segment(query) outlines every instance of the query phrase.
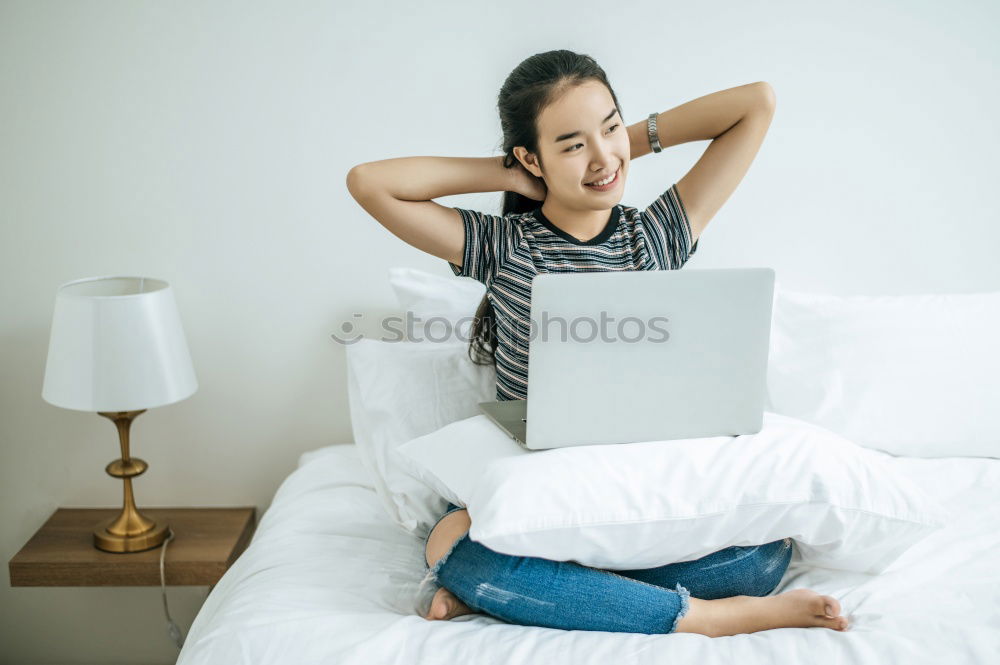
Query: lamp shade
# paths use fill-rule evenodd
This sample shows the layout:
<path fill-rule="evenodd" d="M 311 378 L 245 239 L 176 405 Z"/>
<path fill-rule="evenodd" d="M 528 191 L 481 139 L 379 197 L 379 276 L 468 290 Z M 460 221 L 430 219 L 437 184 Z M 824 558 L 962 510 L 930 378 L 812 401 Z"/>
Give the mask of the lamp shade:
<path fill-rule="evenodd" d="M 81 279 L 63 284 L 57 291 L 42 392 L 43 400 L 60 407 L 91 412 L 129 411 L 158 407 L 185 399 L 194 393 L 198 386 L 172 289 L 166 281 L 144 277 L 110 276 Z"/>

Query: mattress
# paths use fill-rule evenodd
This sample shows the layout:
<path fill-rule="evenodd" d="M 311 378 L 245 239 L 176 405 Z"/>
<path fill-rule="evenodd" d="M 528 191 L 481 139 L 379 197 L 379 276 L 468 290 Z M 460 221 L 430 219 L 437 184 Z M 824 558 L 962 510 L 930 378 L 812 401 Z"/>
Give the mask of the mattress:
<path fill-rule="evenodd" d="M 955 515 L 950 524 L 914 546 L 884 572 L 874 576 L 803 565 L 796 554 L 775 593 L 803 587 L 838 597 L 851 624 L 845 633 L 822 628 L 787 628 L 716 638 L 686 633 L 659 635 L 563 630 L 510 624 L 484 614 L 469 614 L 449 621 L 428 621 L 414 612 L 414 598 L 423 573 L 423 542 L 389 520 L 353 444 L 334 444 L 303 454 L 297 469 L 283 481 L 247 549 L 215 586 L 191 627 L 177 663 L 183 665 L 258 663 L 363 665 L 433 663 L 505 664 L 697 663 L 703 665 L 774 663 L 926 664 L 1000 662 L 1000 460 L 988 458 L 923 459 L 885 455 L 888 462 L 941 500 Z"/>

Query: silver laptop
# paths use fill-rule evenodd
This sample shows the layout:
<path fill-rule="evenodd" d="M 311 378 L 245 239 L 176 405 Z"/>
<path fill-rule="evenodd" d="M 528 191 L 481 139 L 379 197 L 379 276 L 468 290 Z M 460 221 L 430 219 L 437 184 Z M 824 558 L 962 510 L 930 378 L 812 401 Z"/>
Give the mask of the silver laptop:
<path fill-rule="evenodd" d="M 480 402 L 481 410 L 528 451 L 572 446 L 752 434 L 762 429 L 775 272 L 771 268 L 680 269 L 676 270 L 545 273 L 535 276 L 532 286 L 527 400 Z"/>

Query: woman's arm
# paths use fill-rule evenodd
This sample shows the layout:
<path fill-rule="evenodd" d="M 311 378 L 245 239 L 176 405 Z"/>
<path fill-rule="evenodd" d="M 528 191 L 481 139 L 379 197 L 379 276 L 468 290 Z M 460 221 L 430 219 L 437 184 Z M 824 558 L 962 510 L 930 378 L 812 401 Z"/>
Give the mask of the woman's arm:
<path fill-rule="evenodd" d="M 691 228 L 691 243 L 696 242 L 707 225 L 741 182 L 757 154 L 770 125 L 776 106 L 775 94 L 769 83 L 762 81 L 721 91 L 695 99 L 657 115 L 657 129 L 661 146 L 666 147 L 691 141 L 712 139 L 701 158 L 676 185 Z M 632 158 L 650 153 L 646 119 L 628 127 Z"/>
<path fill-rule="evenodd" d="M 518 191 L 521 186 L 516 170 L 503 167 L 503 156 L 482 158 L 460 158 L 420 156 L 390 159 L 360 164 L 347 173 L 346 185 L 353 198 L 385 228 L 411 246 L 462 267 L 465 242 L 465 229 L 460 213 L 452 207 L 444 206 L 431 200 L 438 197 L 467 193 L 499 191 Z"/>
<path fill-rule="evenodd" d="M 688 142 L 717 138 L 737 124 L 750 110 L 760 106 L 765 89 L 773 99 L 773 89 L 765 82 L 757 82 L 720 91 L 694 99 L 657 115 L 657 128 L 660 146 L 664 148 Z M 632 160 L 652 152 L 649 142 L 646 117 L 640 121 L 627 127 Z"/>
<path fill-rule="evenodd" d="M 403 201 L 426 201 L 445 196 L 481 192 L 507 191 L 512 183 L 512 170 L 503 167 L 503 156 L 480 158 L 418 156 L 388 159 L 360 164 L 348 172 L 347 185 L 353 196 L 357 199 L 357 194 L 375 190 Z"/>

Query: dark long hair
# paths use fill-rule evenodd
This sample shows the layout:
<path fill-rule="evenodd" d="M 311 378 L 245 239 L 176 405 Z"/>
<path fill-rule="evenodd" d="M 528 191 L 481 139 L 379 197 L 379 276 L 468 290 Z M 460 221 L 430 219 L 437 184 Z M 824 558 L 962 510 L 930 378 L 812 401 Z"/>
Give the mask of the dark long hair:
<path fill-rule="evenodd" d="M 516 146 L 522 146 L 536 157 L 539 167 L 544 169 L 539 152 L 537 120 L 543 109 L 555 101 L 570 88 L 591 80 L 599 81 L 607 88 L 621 115 L 621 107 L 604 71 L 592 57 L 567 50 L 553 50 L 533 55 L 524 60 L 508 75 L 499 92 L 497 106 L 503 135 L 501 148 L 505 156 L 503 163 L 506 168 L 517 168 L 519 163 L 513 152 Z M 497 341 L 495 311 L 485 295 L 477 308 L 471 330 L 469 354 L 474 363 L 482 365 L 494 365 Z M 539 207 L 540 203 L 516 192 L 504 191 L 501 215 L 528 212 Z"/>

